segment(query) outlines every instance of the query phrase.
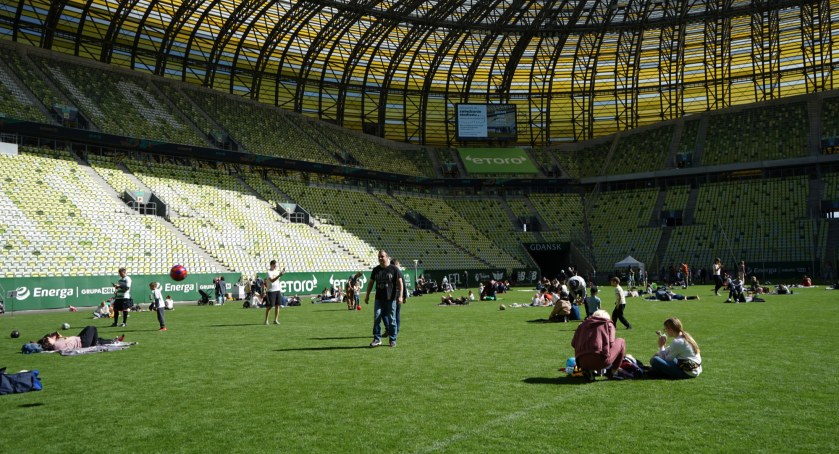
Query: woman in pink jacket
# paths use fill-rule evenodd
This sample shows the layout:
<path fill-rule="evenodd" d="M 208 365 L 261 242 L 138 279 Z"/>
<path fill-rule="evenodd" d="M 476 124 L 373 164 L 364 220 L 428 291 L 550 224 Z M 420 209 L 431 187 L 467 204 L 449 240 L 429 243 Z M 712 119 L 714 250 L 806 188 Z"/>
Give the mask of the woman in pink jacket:
<path fill-rule="evenodd" d="M 582 322 L 575 332 L 571 342 L 575 350 L 576 364 L 585 371 L 586 378 L 590 381 L 594 380 L 596 371 L 608 368 L 606 376 L 610 379 L 621 380 L 617 372 L 625 355 L 626 347 L 624 338 L 615 338 L 615 326 L 607 312 L 603 310 L 596 310 L 592 316 Z"/>

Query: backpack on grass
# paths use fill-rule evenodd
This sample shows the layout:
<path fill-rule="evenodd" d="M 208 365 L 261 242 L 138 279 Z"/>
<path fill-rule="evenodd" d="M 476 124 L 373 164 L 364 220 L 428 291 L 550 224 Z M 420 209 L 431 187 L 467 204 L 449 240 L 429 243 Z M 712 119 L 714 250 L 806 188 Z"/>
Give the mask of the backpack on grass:
<path fill-rule="evenodd" d="M 5 374 L 5 367 L 0 370 L 0 395 L 16 393 L 22 393 L 32 391 L 37 391 L 42 389 L 42 385 L 39 376 L 39 370 L 25 371 L 13 374 Z"/>

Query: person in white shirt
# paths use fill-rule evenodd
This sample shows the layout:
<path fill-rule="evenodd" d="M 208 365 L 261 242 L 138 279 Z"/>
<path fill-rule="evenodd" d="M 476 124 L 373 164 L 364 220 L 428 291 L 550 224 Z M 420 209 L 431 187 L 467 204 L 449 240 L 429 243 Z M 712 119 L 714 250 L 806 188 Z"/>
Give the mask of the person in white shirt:
<path fill-rule="evenodd" d="M 624 316 L 624 312 L 626 305 L 626 299 L 625 294 L 620 284 L 620 279 L 617 277 L 612 277 L 610 281 L 612 286 L 615 287 L 615 293 L 616 297 L 615 306 L 611 317 L 616 327 L 617 325 L 616 321 L 620 321 L 627 329 L 632 329 L 631 325 Z"/>
<path fill-rule="evenodd" d="M 164 316 L 164 312 L 165 308 L 162 295 L 160 290 L 161 286 L 158 282 L 151 282 L 149 285 L 151 292 L 151 298 L 153 301 L 151 307 L 155 308 L 157 313 L 157 318 L 160 326 L 159 331 L 168 331 L 165 323 Z"/>
<path fill-rule="evenodd" d="M 172 295 L 167 295 L 165 301 L 165 309 L 168 310 L 174 310 L 174 302 L 171 296 Z"/>
<path fill-rule="evenodd" d="M 702 372 L 700 348 L 690 334 L 683 330 L 683 325 L 678 318 L 673 317 L 664 321 L 664 327 L 665 335 L 660 332 L 658 341 L 659 351 L 650 360 L 653 375 L 672 379 L 695 378 Z M 670 345 L 665 347 L 668 336 L 674 339 Z"/>
<path fill-rule="evenodd" d="M 714 262 L 712 266 L 712 276 L 714 280 L 715 285 L 714 292 L 716 296 L 720 296 L 719 293 L 719 289 L 723 287 L 723 280 L 722 275 L 723 265 L 720 258 L 715 258 Z"/>
<path fill-rule="evenodd" d="M 282 296 L 279 278 L 285 273 L 285 267 L 281 270 L 278 269 L 276 260 L 271 260 L 269 269 L 267 273 L 267 278 L 264 285 L 267 289 L 267 293 L 264 302 L 266 309 L 264 324 L 266 325 L 270 324 L 268 320 L 271 308 L 274 307 L 274 324 L 279 325 L 278 315 L 280 307 L 282 303 Z"/>

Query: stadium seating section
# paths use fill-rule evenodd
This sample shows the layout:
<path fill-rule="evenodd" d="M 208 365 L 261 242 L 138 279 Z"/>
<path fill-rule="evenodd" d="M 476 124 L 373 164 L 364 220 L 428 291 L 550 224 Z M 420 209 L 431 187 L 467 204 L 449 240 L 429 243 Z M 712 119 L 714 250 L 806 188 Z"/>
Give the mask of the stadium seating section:
<path fill-rule="evenodd" d="M 48 123 L 49 121 L 46 116 L 38 107 L 35 100 L 31 97 L 24 85 L 20 80 L 16 80 L 15 73 L 11 68 L 0 62 L 0 118 L 14 118 L 44 123 Z M 0 49 L 0 60 L 13 67 L 18 67 L 21 63 L 18 56 L 13 52 L 2 49 Z"/>
<path fill-rule="evenodd" d="M 190 263 L 190 271 L 200 273 L 214 271 L 214 267 L 167 229 L 163 220 L 153 216 L 140 216 L 129 212 L 112 191 L 97 183 L 68 152 L 34 149 L 25 149 L 17 156 L 0 155 L 0 208 L 5 214 L 0 220 L 0 255 L 5 276 L 42 276 L 65 275 L 76 276 L 114 274 L 119 267 L 125 266 L 134 274 L 151 274 L 165 272 L 174 262 Z"/>
<path fill-rule="evenodd" d="M 456 152 L 451 149 L 395 144 L 244 98 L 173 81 L 112 69 L 94 62 L 76 63 L 66 57 L 53 58 L 44 52 L 0 46 L 0 117 L 47 123 L 62 122 L 51 110 L 59 104 L 78 108 L 95 130 L 124 136 L 213 148 L 228 134 L 241 152 L 406 175 L 404 186 L 370 180 L 357 187 L 357 178 L 345 180 L 284 170 L 253 172 L 248 166 L 128 154 L 117 150 L 83 152 L 83 157 L 62 149 L 24 147 L 18 156 L 0 156 L 0 248 L 1 276 L 19 276 L 112 274 L 122 265 L 135 274 L 162 273 L 174 262 L 188 262 L 192 273 L 230 271 L 251 275 L 264 270 L 269 259 L 277 259 L 291 271 L 349 271 L 373 267 L 377 249 L 383 248 L 406 263 L 419 259 L 424 269 L 528 268 L 534 265 L 521 244 L 533 242 L 572 242 L 584 248 L 592 264 L 605 270 L 629 254 L 655 268 L 686 261 L 697 267 L 709 266 L 714 256 L 746 258 L 748 262 L 814 262 L 837 247 L 827 240 L 836 226 L 814 214 L 817 200 L 839 200 L 839 176 L 830 169 L 816 184 L 805 176 L 763 177 L 760 172 L 744 173 L 744 178 L 657 184 L 641 189 L 617 189 L 604 182 L 593 188 L 549 188 L 558 191 L 589 191 L 552 193 L 524 190 L 497 191 L 503 195 L 473 195 L 475 188 L 443 190 L 408 186 L 414 178 L 458 177 Z M 839 138 L 839 97 L 825 97 L 788 103 L 741 107 L 705 113 L 582 143 L 527 150 L 546 175 L 560 168 L 564 177 L 581 178 L 634 174 L 673 168 L 672 153 L 694 153 L 693 166 L 748 163 L 807 156 L 810 140 Z M 167 218 L 133 212 L 117 197 L 127 190 L 151 190 L 169 209 Z M 276 211 L 279 203 L 294 202 L 313 216 L 310 224 L 293 222 Z M 656 209 L 683 211 L 683 225 L 661 227 Z M 517 219 L 537 217 L 540 230 L 524 232 Z M 432 223 L 422 227 L 408 220 L 416 212 Z M 821 115 L 819 131 L 810 121 L 813 115 Z M 823 187 L 823 194 L 809 193 Z"/>
<path fill-rule="evenodd" d="M 709 116 L 708 134 L 706 134 L 702 164 L 709 165 L 749 162 L 782 159 L 807 155 L 809 127 L 806 103 L 798 103 L 768 107 L 750 108 L 732 112 L 713 114 Z"/>

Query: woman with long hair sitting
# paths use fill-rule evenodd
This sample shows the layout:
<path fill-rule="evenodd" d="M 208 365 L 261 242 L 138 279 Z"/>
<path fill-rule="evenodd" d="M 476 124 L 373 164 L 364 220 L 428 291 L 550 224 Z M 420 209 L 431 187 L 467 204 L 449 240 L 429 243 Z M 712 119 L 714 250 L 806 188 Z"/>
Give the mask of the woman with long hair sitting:
<path fill-rule="evenodd" d="M 689 333 L 683 330 L 682 322 L 678 318 L 672 317 L 664 321 L 664 330 L 666 335 L 659 331 L 658 345 L 660 350 L 650 359 L 652 375 L 670 379 L 696 378 L 702 371 L 700 349 L 697 343 Z M 671 344 L 665 347 L 668 337 L 674 338 Z"/>

